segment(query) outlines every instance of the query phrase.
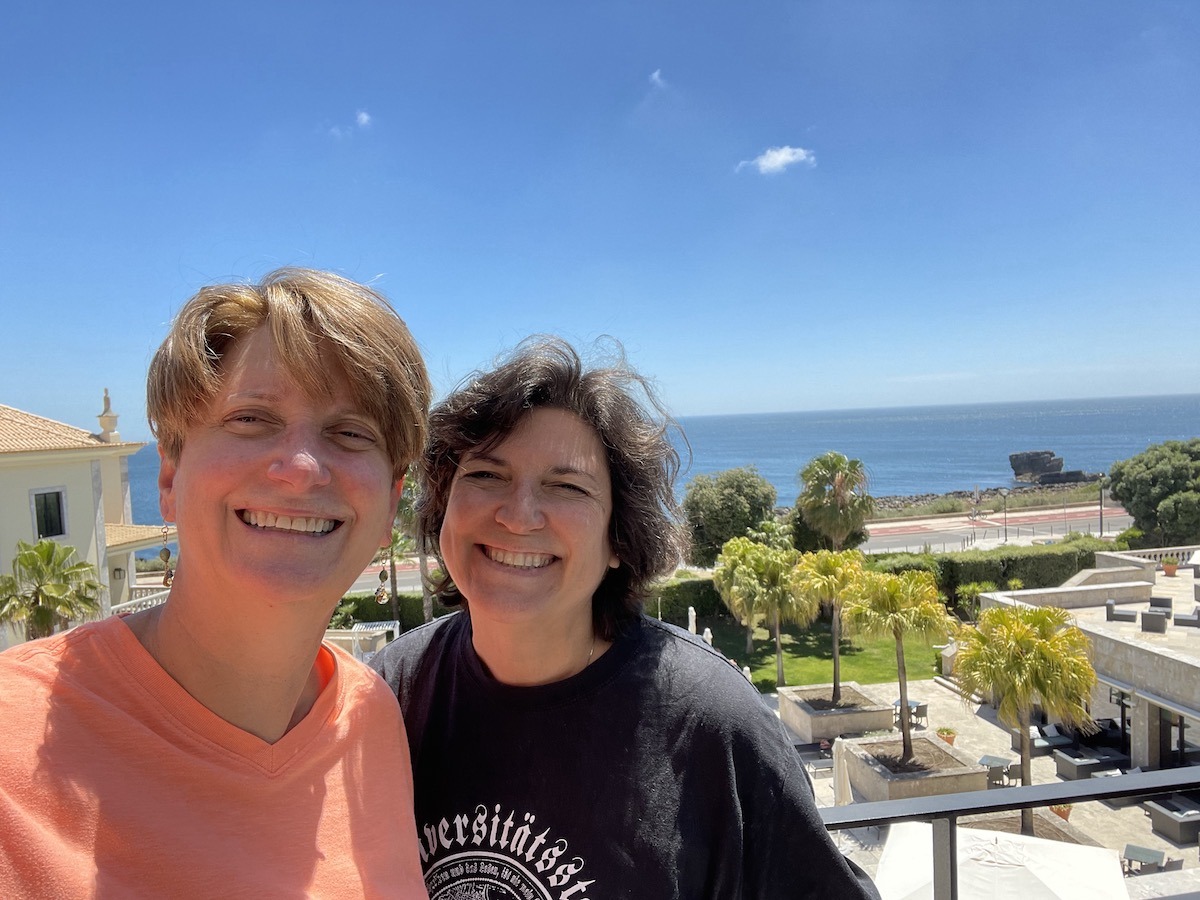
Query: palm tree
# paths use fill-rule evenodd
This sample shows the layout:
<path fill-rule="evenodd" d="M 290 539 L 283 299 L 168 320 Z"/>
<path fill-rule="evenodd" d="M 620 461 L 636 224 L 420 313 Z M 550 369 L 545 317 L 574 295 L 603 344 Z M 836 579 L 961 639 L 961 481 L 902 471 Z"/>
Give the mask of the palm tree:
<path fill-rule="evenodd" d="M 717 559 L 713 574 L 713 583 L 726 606 L 738 621 L 746 627 L 746 655 L 753 653 L 753 633 L 762 611 L 757 606 L 759 595 L 757 578 L 753 569 L 754 542 L 744 536 L 727 541 Z"/>
<path fill-rule="evenodd" d="M 1039 703 L 1047 715 L 1073 729 L 1092 731 L 1095 726 L 1085 706 L 1097 679 L 1089 657 L 1090 644 L 1083 632 L 1071 624 L 1071 616 L 1063 609 L 1052 607 L 999 606 L 982 611 L 976 626 L 965 628 L 959 638 L 953 671 L 966 697 L 975 694 L 999 699 L 998 716 L 1003 723 L 1019 730 L 1022 784 L 1031 785 L 1029 724 L 1034 703 Z M 1022 833 L 1033 835 L 1032 809 L 1021 810 Z"/>
<path fill-rule="evenodd" d="M 787 683 L 783 667 L 781 625 L 786 622 L 794 622 L 803 626 L 811 622 L 819 612 L 819 604 L 797 591 L 796 568 L 799 554 L 791 549 L 779 549 L 744 538 L 733 538 L 723 546 L 714 575 L 714 583 L 726 604 L 747 628 L 747 654 L 751 653 L 754 621 L 764 615 L 773 625 L 777 667 L 776 680 L 779 687 Z"/>
<path fill-rule="evenodd" d="M 889 634 L 895 639 L 902 732 L 902 761 L 907 762 L 913 758 L 910 713 L 908 703 L 906 667 L 903 641 L 906 635 L 918 636 L 926 640 L 944 636 L 955 629 L 955 621 L 949 614 L 939 595 L 933 575 L 925 571 L 907 571 L 899 574 L 867 573 L 862 581 L 860 591 L 848 599 L 843 611 L 849 629 L 870 636 Z"/>
<path fill-rule="evenodd" d="M 829 538 L 834 551 L 840 551 L 851 534 L 862 529 L 864 523 L 874 510 L 874 501 L 866 491 L 868 478 L 861 460 L 852 460 L 837 452 L 831 451 L 811 460 L 799 473 L 801 489 L 797 502 L 806 523 Z"/>
<path fill-rule="evenodd" d="M 841 700 L 840 679 L 840 655 L 841 621 L 843 605 L 855 589 L 862 574 L 863 555 L 855 550 L 837 552 L 821 550 L 814 553 L 801 553 L 796 572 L 796 592 L 806 603 L 813 604 L 818 610 L 822 607 L 828 607 L 831 612 L 831 627 L 833 674 L 833 686 L 831 700 L 835 704 Z"/>
<path fill-rule="evenodd" d="M 419 524 L 417 520 L 416 506 L 418 493 L 416 471 L 413 463 L 406 474 L 401 497 L 397 507 L 396 524 L 401 531 L 416 544 L 422 593 L 423 620 L 427 623 L 433 619 L 432 594 L 429 589 L 427 574 L 428 564 L 428 545 L 423 535 L 418 534 Z M 394 563 L 391 574 L 393 596 L 396 596 L 396 580 Z"/>
<path fill-rule="evenodd" d="M 753 559 L 753 570 L 758 582 L 759 602 L 765 613 L 773 623 L 777 667 L 776 686 L 784 686 L 786 681 L 783 665 L 781 627 L 785 622 L 792 622 L 803 627 L 812 622 L 819 613 L 821 606 L 799 590 L 796 570 L 799 554 L 793 549 L 782 550 L 755 543 L 756 550 Z"/>
<path fill-rule="evenodd" d="M 19 540 L 12 564 L 12 574 L 0 576 L 0 623 L 24 622 L 26 639 L 31 640 L 52 635 L 57 627 L 73 619 L 79 619 L 100 611 L 99 594 L 103 587 L 95 577 L 95 568 L 86 561 L 72 562 L 76 549 L 44 538 L 33 545 Z"/>

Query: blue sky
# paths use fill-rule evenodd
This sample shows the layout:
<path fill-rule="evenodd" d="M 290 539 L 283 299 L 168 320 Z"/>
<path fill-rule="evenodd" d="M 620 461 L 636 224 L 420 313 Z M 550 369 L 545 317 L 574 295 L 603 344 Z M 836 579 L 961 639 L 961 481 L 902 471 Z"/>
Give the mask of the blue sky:
<path fill-rule="evenodd" d="M 0 37 L 0 112 L 5 130 L 0 182 L 0 402 L 91 429 L 108 386 L 126 438 L 144 439 L 144 370 L 175 309 L 203 283 L 258 277 L 280 264 L 315 265 L 372 283 L 393 300 L 421 343 L 440 392 L 532 332 L 559 333 L 580 344 L 611 333 L 679 415 L 1194 392 L 1200 389 L 1195 330 L 1200 264 L 1200 5 L 1193 2 L 774 2 L 547 2 L 94 4 L 71 1 L 9 8 Z"/>

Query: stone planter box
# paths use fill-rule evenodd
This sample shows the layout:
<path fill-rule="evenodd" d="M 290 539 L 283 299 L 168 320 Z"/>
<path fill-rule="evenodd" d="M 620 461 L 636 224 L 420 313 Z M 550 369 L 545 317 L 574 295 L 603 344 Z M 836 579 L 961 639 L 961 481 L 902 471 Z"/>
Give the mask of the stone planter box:
<path fill-rule="evenodd" d="M 851 788 L 866 801 L 892 800 L 987 789 L 988 770 L 962 752 L 934 737 L 913 735 L 914 746 L 925 742 L 928 752 L 938 759 L 940 767 L 919 772 L 897 774 L 892 772 L 876 759 L 874 752 L 886 752 L 890 755 L 900 755 L 900 740 L 898 736 L 888 735 L 845 741 L 844 759 Z"/>
<path fill-rule="evenodd" d="M 831 709 L 817 709 L 808 703 L 804 697 L 829 696 L 832 690 L 832 683 L 779 688 L 778 692 L 780 716 L 783 722 L 807 743 L 816 743 L 822 740 L 832 741 L 839 736 L 889 730 L 893 727 L 894 711 L 892 706 L 879 704 L 867 697 L 855 682 L 842 682 L 843 702 L 857 697 L 860 705 Z"/>

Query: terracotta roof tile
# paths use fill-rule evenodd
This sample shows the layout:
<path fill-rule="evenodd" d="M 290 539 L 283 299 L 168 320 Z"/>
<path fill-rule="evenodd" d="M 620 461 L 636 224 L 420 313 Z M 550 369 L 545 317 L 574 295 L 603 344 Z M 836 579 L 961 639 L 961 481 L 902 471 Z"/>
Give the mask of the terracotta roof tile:
<path fill-rule="evenodd" d="M 59 450 L 92 449 L 101 447 L 142 446 L 135 442 L 119 442 L 111 444 L 100 441 L 98 437 L 84 430 L 0 404 L 0 453 L 14 453 Z"/>

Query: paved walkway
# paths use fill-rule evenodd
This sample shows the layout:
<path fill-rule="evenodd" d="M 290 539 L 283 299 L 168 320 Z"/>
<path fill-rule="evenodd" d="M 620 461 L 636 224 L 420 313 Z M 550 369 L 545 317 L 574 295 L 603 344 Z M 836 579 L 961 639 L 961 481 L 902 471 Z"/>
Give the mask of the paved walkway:
<path fill-rule="evenodd" d="M 1098 801 L 1074 805 L 1068 825 L 1084 838 L 1120 853 L 1127 843 L 1163 850 L 1169 858 L 1183 858 L 1184 871 L 1126 878 L 1131 898 L 1200 898 L 1200 864 L 1196 844 L 1178 845 L 1152 832 L 1149 819 L 1140 804 L 1114 809 Z M 1019 762 L 1019 753 L 1012 750 L 1008 730 L 997 721 L 996 712 L 988 705 L 966 704 L 958 694 L 932 680 L 908 683 L 909 698 L 929 703 L 928 727 L 916 727 L 915 734 L 930 733 L 941 725 L 956 729 L 955 747 L 974 757 L 993 755 Z M 876 871 L 886 834 L 875 828 L 838 831 L 835 836 L 843 852 L 871 874 Z M 1052 756 L 1041 756 L 1031 760 L 1033 782 L 1039 784 L 1059 781 Z M 813 780 L 818 806 L 834 805 L 832 772 L 815 774 Z M 867 695 L 880 703 L 890 705 L 899 695 L 898 682 L 860 686 Z M 767 701 L 777 707 L 777 697 L 770 695 Z M 1109 713 L 1098 709 L 1094 714 L 1103 717 Z"/>

